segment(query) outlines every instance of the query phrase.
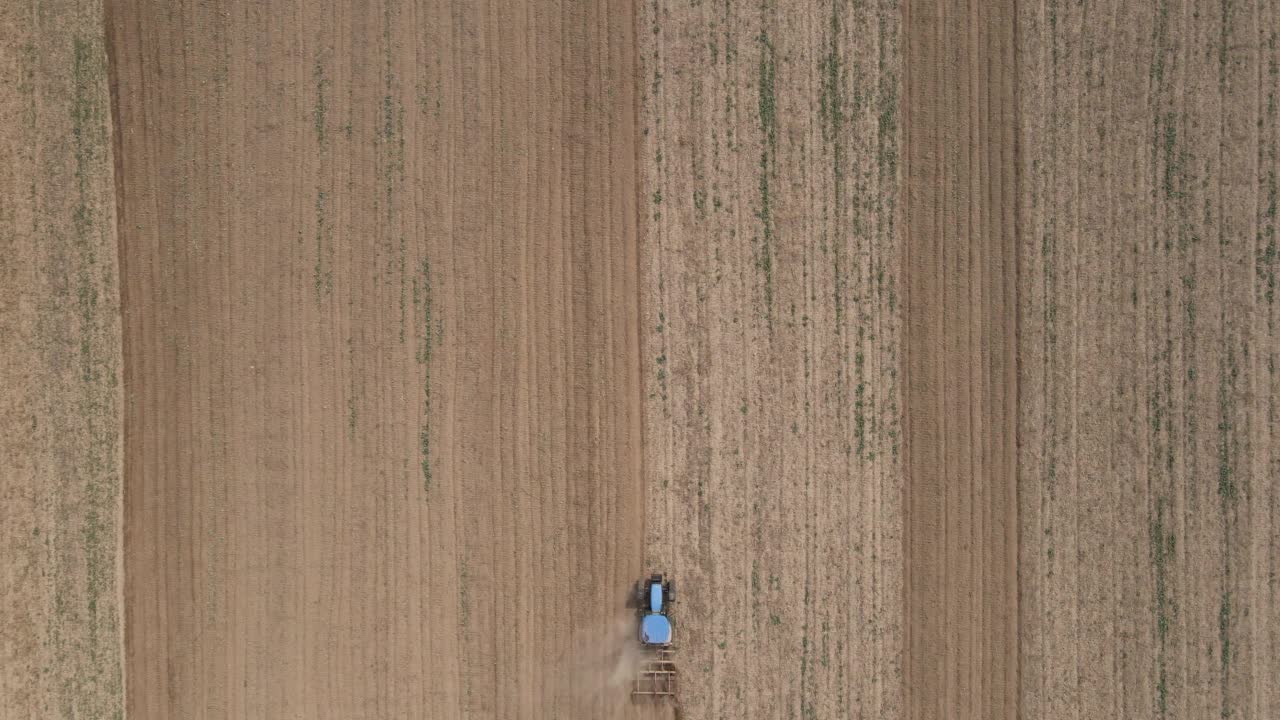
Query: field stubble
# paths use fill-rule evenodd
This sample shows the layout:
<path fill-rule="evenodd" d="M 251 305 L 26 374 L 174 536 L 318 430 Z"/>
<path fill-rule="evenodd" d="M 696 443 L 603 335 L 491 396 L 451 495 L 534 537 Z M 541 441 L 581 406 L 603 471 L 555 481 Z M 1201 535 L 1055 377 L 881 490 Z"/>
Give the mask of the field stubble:
<path fill-rule="evenodd" d="M 643 3 L 639 25 L 643 139 L 641 155 L 643 245 L 641 270 L 645 444 L 647 562 L 672 572 L 683 588 L 678 608 L 686 717 L 893 717 L 901 714 L 901 490 L 898 365 L 901 343 L 898 232 L 898 6 L 890 1 L 854 8 L 838 3 Z"/>
<path fill-rule="evenodd" d="M 1276 518 L 1280 458 L 1276 436 L 1277 352 L 1275 299 L 1278 64 L 1275 3 L 1223 4 L 1210 12 L 1163 2 L 1148 5 L 1117 3 L 1083 9 L 1065 4 L 1019 5 L 1022 118 L 1020 129 L 1022 388 L 1019 416 L 1021 481 L 1022 705 L 1026 717 L 1275 717 L 1280 710 L 1276 681 L 1280 660 L 1280 603 L 1276 583 L 1280 530 Z"/>
<path fill-rule="evenodd" d="M 120 321 L 117 286 L 116 231 L 107 64 L 102 38 L 102 8 L 98 2 L 60 2 L 0 4 L 0 254 L 0 717 L 121 717 L 123 698 L 119 554 L 121 459 Z"/>

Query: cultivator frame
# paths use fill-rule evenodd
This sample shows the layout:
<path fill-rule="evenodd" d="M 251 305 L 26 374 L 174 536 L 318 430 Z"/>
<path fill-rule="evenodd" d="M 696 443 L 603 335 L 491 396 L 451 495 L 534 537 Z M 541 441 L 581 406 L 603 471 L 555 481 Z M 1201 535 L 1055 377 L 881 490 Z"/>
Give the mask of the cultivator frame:
<path fill-rule="evenodd" d="M 653 699 L 674 698 L 677 691 L 677 674 L 674 658 L 674 648 L 666 647 L 651 652 L 643 659 L 638 670 L 632 694 L 633 699 L 655 698 Z"/>

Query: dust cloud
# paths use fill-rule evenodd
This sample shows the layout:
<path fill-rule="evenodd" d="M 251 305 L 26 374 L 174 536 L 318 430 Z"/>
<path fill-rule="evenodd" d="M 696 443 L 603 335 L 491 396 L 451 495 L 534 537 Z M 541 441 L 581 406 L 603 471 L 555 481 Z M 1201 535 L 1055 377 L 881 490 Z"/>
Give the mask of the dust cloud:
<path fill-rule="evenodd" d="M 636 618 L 633 612 L 617 614 L 607 622 L 596 626 L 581 628 L 575 633 L 570 654 L 564 658 L 558 676 L 564 680 L 558 692 L 577 713 L 576 718 L 617 720 L 628 718 L 668 717 L 670 710 L 660 702 L 633 702 L 629 696 L 645 653 L 636 639 Z"/>

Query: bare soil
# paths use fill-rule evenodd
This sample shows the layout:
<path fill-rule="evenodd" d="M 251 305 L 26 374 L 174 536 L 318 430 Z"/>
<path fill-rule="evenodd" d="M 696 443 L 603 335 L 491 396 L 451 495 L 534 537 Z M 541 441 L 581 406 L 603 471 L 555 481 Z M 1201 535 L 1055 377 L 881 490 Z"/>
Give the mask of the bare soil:
<path fill-rule="evenodd" d="M 128 707 L 131 718 L 364 717 L 600 718 L 627 707 L 627 676 L 613 677 L 633 629 L 623 605 L 641 570 L 640 408 L 632 14 L 624 2 L 559 9 L 536 3 L 344 3 L 188 5 L 122 0 L 113 3 L 109 27 L 118 104 L 125 352 L 126 575 Z"/>
<path fill-rule="evenodd" d="M 948 718 L 1267 718 L 1280 716 L 1280 529 L 1276 291 L 1280 8 L 1271 0 L 1246 5 L 884 2 L 408 2 L 275 3 L 49 0 L 0 5 L 0 718 Z M 629 702 L 637 657 L 629 589 L 652 569 L 675 577 L 680 707 Z"/>
<path fill-rule="evenodd" d="M 99 2 L 0 3 L 0 718 L 119 718 L 123 694 L 119 584 L 121 437 L 120 333 L 108 83 Z"/>
<path fill-rule="evenodd" d="M 906 214 L 902 271 L 906 288 L 905 359 L 903 364 L 906 490 L 905 511 L 906 715 L 911 718 L 986 719 L 1018 717 L 1017 419 L 1018 399 L 1017 353 L 1016 116 L 1017 107 L 1013 3 L 908 2 L 906 8 L 905 152 Z"/>

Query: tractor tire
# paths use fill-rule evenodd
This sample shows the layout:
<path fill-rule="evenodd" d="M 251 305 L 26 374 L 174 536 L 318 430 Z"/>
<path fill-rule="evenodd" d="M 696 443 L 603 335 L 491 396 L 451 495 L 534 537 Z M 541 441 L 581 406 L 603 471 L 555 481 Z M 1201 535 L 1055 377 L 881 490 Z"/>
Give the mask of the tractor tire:
<path fill-rule="evenodd" d="M 668 580 L 666 590 L 666 596 L 667 602 L 674 603 L 676 599 L 675 586 L 673 580 Z"/>
<path fill-rule="evenodd" d="M 635 604 L 637 608 L 643 608 L 645 603 L 645 590 L 644 583 L 638 580 L 635 585 L 634 598 Z"/>

